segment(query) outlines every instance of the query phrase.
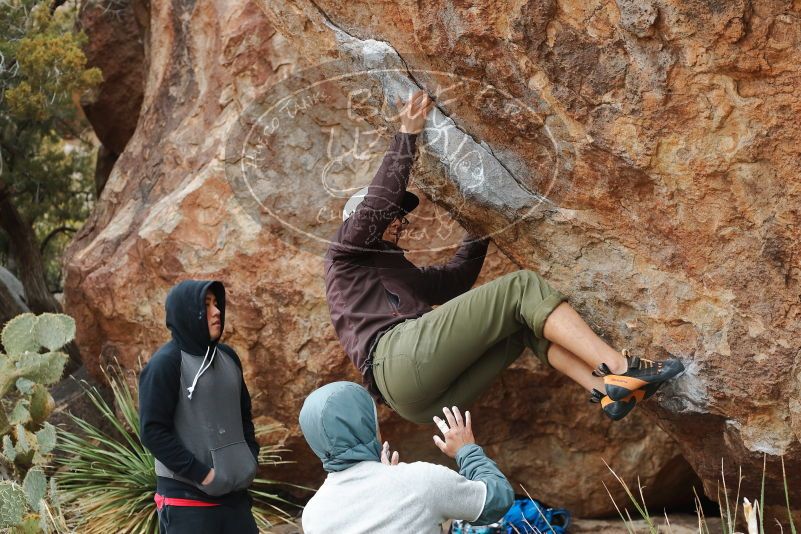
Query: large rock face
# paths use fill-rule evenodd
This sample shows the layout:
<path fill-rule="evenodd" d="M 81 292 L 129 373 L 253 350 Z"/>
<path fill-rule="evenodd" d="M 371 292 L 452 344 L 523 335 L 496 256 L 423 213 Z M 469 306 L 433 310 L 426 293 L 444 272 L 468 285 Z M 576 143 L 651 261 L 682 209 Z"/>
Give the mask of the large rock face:
<path fill-rule="evenodd" d="M 419 261 L 443 260 L 461 234 L 454 222 L 491 236 L 504 255 L 494 250 L 481 277 L 483 281 L 520 266 L 544 273 L 610 342 L 652 356 L 676 355 L 687 363 L 688 373 L 628 420 L 612 425 L 583 403 L 583 393 L 526 357 L 504 374 L 475 410 L 480 440 L 513 480 L 546 501 L 562 504 L 583 515 L 613 512 L 599 481 L 607 475 L 602 459 L 630 480 L 639 474 L 651 505 L 666 504 L 687 481 L 686 457 L 714 498 L 722 461 L 730 482 L 738 465 L 745 474 L 743 494 L 758 495 L 763 455 L 768 458 L 766 502 L 783 503 L 778 457 L 784 455 L 793 499 L 801 503 L 801 355 L 799 351 L 799 157 L 801 134 L 793 118 L 801 109 L 795 89 L 801 81 L 801 6 L 796 2 L 632 1 L 389 4 L 278 0 L 258 2 L 159 2 L 151 4 L 146 45 L 147 82 L 137 129 L 114 168 L 97 209 L 70 249 L 65 306 L 80 324 L 78 342 L 94 367 L 112 355 L 132 367 L 165 340 L 163 301 L 170 286 L 184 277 L 223 279 L 230 294 L 226 338 L 243 356 L 258 415 L 287 424 L 285 439 L 298 463 L 286 476 L 305 484 L 320 481 L 320 471 L 297 433 L 296 416 L 305 394 L 331 379 L 357 379 L 330 326 L 323 291 L 321 254 L 348 193 L 370 181 L 391 132 L 394 97 L 419 85 L 438 97 L 438 107 L 423 138 L 414 174 L 416 186 L 432 199 L 416 217 L 417 233 L 405 244 Z M 411 425 L 384 410 L 381 429 L 407 459 L 437 459 L 428 428 Z"/>

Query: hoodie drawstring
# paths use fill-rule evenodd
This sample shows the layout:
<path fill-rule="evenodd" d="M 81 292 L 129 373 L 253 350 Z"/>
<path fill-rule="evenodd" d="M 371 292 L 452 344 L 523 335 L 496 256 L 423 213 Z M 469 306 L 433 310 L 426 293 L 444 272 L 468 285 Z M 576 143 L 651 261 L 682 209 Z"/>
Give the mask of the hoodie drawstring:
<path fill-rule="evenodd" d="M 211 365 L 215 356 L 217 351 L 217 347 L 215 345 L 215 349 L 207 365 L 206 363 L 206 359 L 208 356 L 209 351 L 211 347 L 209 345 L 200 367 L 197 372 L 195 376 L 191 386 L 187 388 L 188 392 L 188 397 L 191 401 L 193 392 L 200 377 Z"/>

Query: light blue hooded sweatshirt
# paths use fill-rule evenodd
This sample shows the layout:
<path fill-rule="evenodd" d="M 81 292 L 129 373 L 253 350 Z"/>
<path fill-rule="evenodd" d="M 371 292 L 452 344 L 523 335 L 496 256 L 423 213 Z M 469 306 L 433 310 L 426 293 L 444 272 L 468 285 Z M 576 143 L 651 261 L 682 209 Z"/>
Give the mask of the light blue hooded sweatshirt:
<path fill-rule="evenodd" d="M 299 422 L 306 441 L 323 464 L 323 468 L 329 473 L 343 471 L 362 462 L 379 462 L 381 449 L 377 434 L 378 427 L 376 406 L 372 398 L 365 388 L 352 382 L 334 382 L 317 389 L 307 397 L 300 412 Z M 509 483 L 493 461 L 486 456 L 481 447 L 473 444 L 462 447 L 457 453 L 456 460 L 459 467 L 459 474 L 469 480 L 483 482 L 486 487 L 486 496 L 481 514 L 473 523 L 478 525 L 489 524 L 499 520 L 508 510 L 514 501 L 514 493 Z"/>

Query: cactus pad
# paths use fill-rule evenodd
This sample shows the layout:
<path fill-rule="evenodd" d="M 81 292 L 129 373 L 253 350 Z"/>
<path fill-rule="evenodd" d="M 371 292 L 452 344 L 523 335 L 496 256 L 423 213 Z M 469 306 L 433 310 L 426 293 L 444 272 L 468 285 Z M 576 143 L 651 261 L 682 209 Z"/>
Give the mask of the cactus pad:
<path fill-rule="evenodd" d="M 25 378 L 19 378 L 16 382 L 16 386 L 19 392 L 26 395 L 31 394 L 33 386 L 35 385 L 35 382 Z"/>
<path fill-rule="evenodd" d="M 25 493 L 22 488 L 12 482 L 2 481 L 0 484 L 0 529 L 16 526 L 22 522 L 23 516 L 26 511 L 26 498 Z"/>
<path fill-rule="evenodd" d="M 41 468 L 32 468 L 27 473 L 22 485 L 22 487 L 26 495 L 28 504 L 32 510 L 40 512 L 40 502 L 46 496 L 47 485 L 44 473 Z"/>
<path fill-rule="evenodd" d="M 60 352 L 49 352 L 44 354 L 30 353 L 25 354 L 19 357 L 16 364 L 18 375 L 43 384 L 52 384 L 56 382 L 61 378 L 67 359 L 67 355 Z"/>
<path fill-rule="evenodd" d="M 15 429 L 16 444 L 15 448 L 17 453 L 24 454 L 28 453 L 31 449 L 30 441 L 28 438 L 28 433 L 25 429 L 21 424 L 16 424 Z"/>
<path fill-rule="evenodd" d="M 30 397 L 30 403 L 28 408 L 33 422 L 38 425 L 45 421 L 52 412 L 55 406 L 55 401 L 45 387 L 40 384 L 36 384 L 32 389 L 32 393 Z"/>
<path fill-rule="evenodd" d="M 9 415 L 9 422 L 12 424 L 19 424 L 26 425 L 32 420 L 30 411 L 29 410 L 29 401 L 26 399 L 19 399 L 15 405 L 12 411 Z"/>
<path fill-rule="evenodd" d="M 76 329 L 74 319 L 66 315 L 62 314 L 45 313 L 38 316 L 36 327 L 36 342 L 50 351 L 56 351 L 74 339 Z"/>
<path fill-rule="evenodd" d="M 16 458 L 17 453 L 13 443 L 11 439 L 10 435 L 3 435 L 3 447 L 2 452 L 3 456 L 9 463 L 13 463 Z"/>
<path fill-rule="evenodd" d="M 2 343 L 7 354 L 12 355 L 17 355 L 25 353 L 26 351 L 37 352 L 39 348 L 36 338 L 36 329 L 37 319 L 35 315 L 31 313 L 26 313 L 17 316 L 9 321 L 4 328 L 2 332 Z"/>
<path fill-rule="evenodd" d="M 42 454 L 48 454 L 55 448 L 56 442 L 56 428 L 49 423 L 45 423 L 42 429 L 35 434 L 37 440 L 39 452 Z"/>
<path fill-rule="evenodd" d="M 59 516 L 62 515 L 61 507 L 61 503 L 55 478 L 51 476 L 49 480 L 49 487 L 48 496 L 50 504 L 52 505 Z"/>

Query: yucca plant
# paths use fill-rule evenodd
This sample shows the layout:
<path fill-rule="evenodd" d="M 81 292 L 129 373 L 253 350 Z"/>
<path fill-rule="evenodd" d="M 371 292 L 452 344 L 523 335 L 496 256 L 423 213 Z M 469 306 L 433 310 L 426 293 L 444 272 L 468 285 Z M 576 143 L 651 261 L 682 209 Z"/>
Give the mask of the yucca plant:
<path fill-rule="evenodd" d="M 113 432 L 107 432 L 81 418 L 69 415 L 77 428 L 76 432 L 60 430 L 59 450 L 62 454 L 59 462 L 63 467 L 57 477 L 71 526 L 84 534 L 105 534 L 111 532 L 135 534 L 154 534 L 158 532 L 158 521 L 153 497 L 156 481 L 153 455 L 141 444 L 139 420 L 134 391 L 125 380 L 122 369 L 117 366 L 107 376 L 117 411 L 106 402 L 96 388 L 84 385 L 87 395 L 104 420 L 111 426 Z M 253 513 L 260 529 L 267 530 L 277 521 L 292 522 L 285 508 L 293 505 L 275 493 L 276 481 L 257 478 L 250 489 L 254 500 Z M 279 454 L 286 451 L 270 445 L 261 447 L 259 458 L 260 466 L 284 463 Z M 257 427 L 257 435 L 275 432 L 275 425 Z"/>
<path fill-rule="evenodd" d="M 275 490 L 279 487 L 289 487 L 312 493 L 314 489 L 303 486 L 270 479 L 255 478 L 250 488 L 250 493 L 253 499 L 253 513 L 257 524 L 261 532 L 267 531 L 277 522 L 295 524 L 286 509 L 299 510 L 299 506 L 281 497 Z M 281 453 L 289 452 L 289 449 L 282 448 L 268 444 L 260 447 L 258 462 L 260 466 L 273 466 L 281 464 L 287 464 L 293 462 L 282 460 Z M 268 436 L 283 428 L 278 424 L 256 425 L 256 436 Z"/>
<path fill-rule="evenodd" d="M 139 441 L 139 419 L 132 393 L 120 371 L 116 370 L 108 377 L 119 417 L 96 388 L 84 385 L 86 393 L 104 421 L 112 427 L 114 433 L 108 433 L 83 419 L 69 414 L 78 432 L 59 430 L 59 463 L 65 467 L 57 476 L 70 523 L 77 530 L 88 533 L 115 532 L 127 532 L 133 534 L 147 534 L 159 531 L 152 492 L 155 487 L 154 458 Z"/>

